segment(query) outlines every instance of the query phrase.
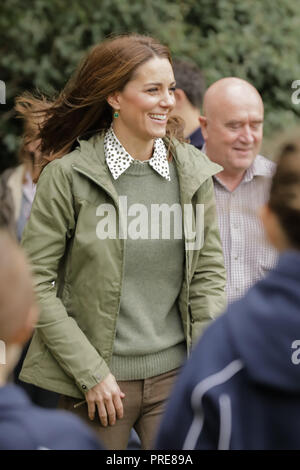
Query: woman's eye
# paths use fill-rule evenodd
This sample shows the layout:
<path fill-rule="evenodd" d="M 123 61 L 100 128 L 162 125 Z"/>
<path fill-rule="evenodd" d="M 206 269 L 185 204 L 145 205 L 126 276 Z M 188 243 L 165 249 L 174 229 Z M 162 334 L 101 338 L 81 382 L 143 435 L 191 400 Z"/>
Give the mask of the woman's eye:
<path fill-rule="evenodd" d="M 175 92 L 176 88 L 177 87 L 171 87 L 169 90 L 173 92 Z"/>
<path fill-rule="evenodd" d="M 151 93 L 152 92 L 156 92 L 157 90 L 157 88 L 152 88 L 146 91 Z"/>

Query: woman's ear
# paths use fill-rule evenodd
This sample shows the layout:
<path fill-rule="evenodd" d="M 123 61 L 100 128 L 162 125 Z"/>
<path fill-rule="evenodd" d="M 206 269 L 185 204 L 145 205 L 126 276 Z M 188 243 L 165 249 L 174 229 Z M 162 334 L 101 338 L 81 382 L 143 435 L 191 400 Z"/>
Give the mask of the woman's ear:
<path fill-rule="evenodd" d="M 120 97 L 119 93 L 115 92 L 115 93 L 108 96 L 106 100 L 107 100 L 108 104 L 112 107 L 113 110 L 118 111 L 120 110 Z"/>

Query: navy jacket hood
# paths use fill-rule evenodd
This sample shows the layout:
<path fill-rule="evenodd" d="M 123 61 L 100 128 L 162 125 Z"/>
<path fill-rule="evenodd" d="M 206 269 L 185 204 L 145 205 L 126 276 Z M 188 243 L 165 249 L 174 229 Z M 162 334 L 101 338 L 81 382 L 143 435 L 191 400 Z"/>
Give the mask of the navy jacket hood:
<path fill-rule="evenodd" d="M 290 392 L 300 392 L 300 336 L 300 253 L 290 251 L 281 255 L 275 269 L 269 273 L 265 279 L 256 284 L 256 287 L 249 290 L 246 303 L 243 299 L 232 304 L 229 309 L 228 315 L 224 316 L 228 330 L 228 334 L 237 355 L 241 358 L 248 373 L 249 379 L 261 384 Z"/>
<path fill-rule="evenodd" d="M 55 450 L 101 450 L 102 448 L 97 437 L 78 417 L 71 413 L 65 411 L 41 408 L 32 404 L 23 390 L 19 387 L 13 384 L 10 384 L 0 387 L 0 450 L 44 450 L 48 449 Z"/>

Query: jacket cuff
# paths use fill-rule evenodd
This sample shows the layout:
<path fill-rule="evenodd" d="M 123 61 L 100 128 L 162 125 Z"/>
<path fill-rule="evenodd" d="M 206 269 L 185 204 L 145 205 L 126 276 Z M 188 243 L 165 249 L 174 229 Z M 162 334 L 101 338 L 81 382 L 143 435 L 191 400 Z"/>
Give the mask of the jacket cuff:
<path fill-rule="evenodd" d="M 86 393 L 92 388 L 103 380 L 109 375 L 110 371 L 108 367 L 104 361 L 103 362 L 101 366 L 100 366 L 94 374 L 88 373 L 83 375 L 79 378 L 76 378 L 76 384 L 80 391 L 85 394 Z"/>

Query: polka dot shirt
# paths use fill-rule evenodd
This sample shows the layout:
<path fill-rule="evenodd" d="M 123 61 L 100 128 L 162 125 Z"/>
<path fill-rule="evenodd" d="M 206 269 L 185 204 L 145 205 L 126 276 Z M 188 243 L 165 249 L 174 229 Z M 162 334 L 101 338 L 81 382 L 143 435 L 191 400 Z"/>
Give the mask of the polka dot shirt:
<path fill-rule="evenodd" d="M 111 126 L 110 129 L 106 132 L 104 140 L 104 146 L 106 162 L 110 170 L 112 175 L 115 180 L 119 178 L 121 174 L 125 172 L 135 160 L 125 149 L 116 136 Z M 152 157 L 143 163 L 147 163 L 159 174 L 168 181 L 170 181 L 169 165 L 167 158 L 167 149 L 161 137 L 154 140 L 154 149 Z"/>

